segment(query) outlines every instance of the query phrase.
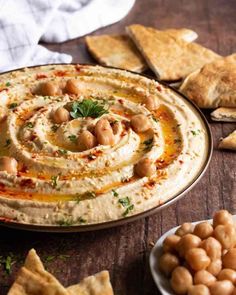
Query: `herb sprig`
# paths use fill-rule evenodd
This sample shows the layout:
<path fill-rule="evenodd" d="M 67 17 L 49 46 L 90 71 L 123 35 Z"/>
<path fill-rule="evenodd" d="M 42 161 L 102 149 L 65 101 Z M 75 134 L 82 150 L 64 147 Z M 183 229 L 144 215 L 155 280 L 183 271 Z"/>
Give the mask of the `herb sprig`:
<path fill-rule="evenodd" d="M 108 113 L 107 109 L 105 109 L 103 105 L 100 104 L 96 101 L 94 101 L 90 99 L 84 99 L 83 101 L 79 102 L 77 101 L 73 102 L 72 106 L 72 110 L 70 113 L 71 116 L 75 119 L 81 117 L 89 117 L 96 118 L 101 116 L 104 114 Z"/>
<path fill-rule="evenodd" d="M 122 206 L 126 208 L 126 209 L 122 215 L 125 217 L 134 209 L 134 205 L 130 203 L 130 201 L 129 197 L 124 197 L 126 198 L 120 198 L 118 201 Z"/>

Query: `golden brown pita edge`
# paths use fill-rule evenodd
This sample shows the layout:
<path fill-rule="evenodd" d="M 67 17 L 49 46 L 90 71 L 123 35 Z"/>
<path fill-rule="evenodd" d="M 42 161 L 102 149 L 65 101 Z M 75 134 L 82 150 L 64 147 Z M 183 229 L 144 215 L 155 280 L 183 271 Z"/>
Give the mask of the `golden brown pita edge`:
<path fill-rule="evenodd" d="M 204 108 L 231 107 L 230 108 L 236 107 L 236 53 L 226 57 L 222 57 L 212 62 L 205 65 L 200 69 L 190 74 L 184 81 L 179 90 L 189 98 L 195 102 L 199 107 Z"/>
<path fill-rule="evenodd" d="M 70 295 L 76 295 L 80 294 L 87 295 L 114 295 L 112 287 L 110 281 L 109 272 L 107 271 L 102 271 L 92 276 L 90 276 L 82 280 L 79 284 L 70 286 L 67 289 Z"/>
<path fill-rule="evenodd" d="M 133 71 L 140 73 L 147 69 L 147 65 L 145 61 L 133 43 L 128 36 L 124 35 L 101 35 L 97 36 L 86 36 L 85 40 L 88 50 L 95 59 L 102 65 L 114 67 L 128 70 Z"/>
<path fill-rule="evenodd" d="M 175 81 L 184 78 L 194 71 L 200 68 L 205 64 L 210 62 L 220 57 L 220 56 L 211 50 L 204 47 L 196 43 L 187 42 L 183 40 L 187 29 L 178 29 L 180 30 L 171 29 L 169 33 L 166 31 L 159 31 L 155 29 L 138 25 L 132 25 L 126 28 L 128 34 L 134 42 L 149 66 L 161 80 Z"/>
<path fill-rule="evenodd" d="M 61 285 L 57 279 L 44 269 L 44 267 L 39 257 L 34 249 L 29 251 L 29 252 L 25 261 L 25 265 L 20 270 L 17 276 L 16 280 L 13 284 L 8 293 L 8 295 L 39 295 L 37 294 L 44 295 L 68 295 L 67 290 Z"/>
<path fill-rule="evenodd" d="M 221 140 L 219 144 L 219 148 L 222 149 L 227 149 L 231 150 L 236 151 L 236 130 L 235 130 L 226 137 L 221 139 Z"/>
<path fill-rule="evenodd" d="M 215 110 L 211 113 L 211 119 L 215 121 L 228 122 L 236 122 L 236 108 L 229 108 L 221 107 Z"/>
<path fill-rule="evenodd" d="M 20 270 L 15 281 L 9 291 L 7 295 L 72 295 L 114 295 L 113 290 L 111 285 L 108 271 L 102 271 L 92 276 L 90 276 L 81 281 L 79 284 L 68 287 L 67 289 L 63 287 L 55 277 L 45 270 L 42 262 L 34 249 L 31 249 L 26 257 L 25 264 Z"/>

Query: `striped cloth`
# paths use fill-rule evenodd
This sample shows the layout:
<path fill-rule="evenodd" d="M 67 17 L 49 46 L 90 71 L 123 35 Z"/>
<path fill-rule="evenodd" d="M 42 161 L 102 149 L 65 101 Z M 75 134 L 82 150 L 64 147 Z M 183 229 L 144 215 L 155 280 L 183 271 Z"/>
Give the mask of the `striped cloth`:
<path fill-rule="evenodd" d="M 72 61 L 72 57 L 67 54 L 49 51 L 44 47 L 38 44 L 41 41 L 52 43 L 61 42 L 85 35 L 97 29 L 116 22 L 125 17 L 134 4 L 135 0 L 0 0 L 0 70 L 1 72 L 21 67 L 40 64 L 55 63 L 68 63 Z"/>

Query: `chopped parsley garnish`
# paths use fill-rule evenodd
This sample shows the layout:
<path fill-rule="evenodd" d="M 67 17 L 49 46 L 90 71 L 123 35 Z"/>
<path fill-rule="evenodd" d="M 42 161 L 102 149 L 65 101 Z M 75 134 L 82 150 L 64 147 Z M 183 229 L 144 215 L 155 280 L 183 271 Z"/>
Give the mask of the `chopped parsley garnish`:
<path fill-rule="evenodd" d="M 153 138 L 151 138 L 149 139 L 144 141 L 143 144 L 145 145 L 145 149 L 144 150 L 146 151 L 150 150 L 153 144 Z"/>
<path fill-rule="evenodd" d="M 60 126 L 54 125 L 52 125 L 51 128 L 52 131 L 55 132 L 56 132 L 59 127 Z"/>
<path fill-rule="evenodd" d="M 33 128 L 33 126 L 34 126 L 32 122 L 27 122 L 25 126 L 28 128 Z"/>
<path fill-rule="evenodd" d="M 130 201 L 129 197 L 124 197 L 126 198 L 121 198 L 117 201 L 124 207 L 126 207 L 130 205 Z"/>
<path fill-rule="evenodd" d="M 75 135 L 69 135 L 68 137 L 71 142 L 76 143 L 77 139 L 77 136 Z"/>
<path fill-rule="evenodd" d="M 67 219 L 69 218 L 65 219 L 67 218 L 59 220 L 57 222 L 59 226 L 70 226 L 74 224 L 72 223 L 74 223 L 72 219 Z"/>
<path fill-rule="evenodd" d="M 11 86 L 11 83 L 10 82 L 6 82 L 5 86 L 6 84 L 6 88 L 7 87 Z"/>
<path fill-rule="evenodd" d="M 191 133 L 195 136 L 199 134 L 200 132 L 199 128 L 198 130 L 191 130 Z"/>
<path fill-rule="evenodd" d="M 7 139 L 5 144 L 4 147 L 8 147 L 11 143 L 11 139 Z"/>
<path fill-rule="evenodd" d="M 94 101 L 90 99 L 84 99 L 84 100 L 80 102 L 76 101 L 72 104 L 72 110 L 70 113 L 71 116 L 75 119 L 81 117 L 90 117 L 95 118 L 99 117 L 108 112 L 104 107 L 104 106 L 100 104 L 96 101 Z"/>
<path fill-rule="evenodd" d="M 134 205 L 133 204 L 131 205 L 127 208 L 123 214 L 124 218 L 125 217 L 134 209 Z"/>
<path fill-rule="evenodd" d="M 0 256 L 0 265 L 1 263 L 5 271 L 8 275 L 11 273 L 12 267 L 13 264 L 17 262 L 13 260 L 15 259 L 14 258 L 12 253 L 9 254 L 11 255 L 7 255 L 6 258 L 2 256 Z"/>
<path fill-rule="evenodd" d="M 10 109 L 12 109 L 16 108 L 18 104 L 16 103 L 11 103 L 9 106 Z"/>
<path fill-rule="evenodd" d="M 114 197 L 118 197 L 119 195 L 113 188 L 112 191 Z"/>
<path fill-rule="evenodd" d="M 58 152 L 59 154 L 63 155 L 67 154 L 67 150 L 61 149 L 59 149 Z"/>
<path fill-rule="evenodd" d="M 79 223 L 86 223 L 88 221 L 82 217 L 79 217 L 78 220 Z"/>
<path fill-rule="evenodd" d="M 60 176 L 59 175 L 55 175 L 51 177 L 51 184 L 53 188 L 56 188 L 58 184 L 58 181 Z"/>
<path fill-rule="evenodd" d="M 50 255 L 45 258 L 45 262 L 49 262 L 54 260 L 56 257 L 54 255 Z"/>
<path fill-rule="evenodd" d="M 125 212 L 122 214 L 124 217 L 128 215 L 134 208 L 134 205 L 132 204 L 130 204 L 130 200 L 129 197 L 124 197 L 126 198 L 122 198 L 117 201 L 122 205 L 122 206 L 126 208 Z"/>

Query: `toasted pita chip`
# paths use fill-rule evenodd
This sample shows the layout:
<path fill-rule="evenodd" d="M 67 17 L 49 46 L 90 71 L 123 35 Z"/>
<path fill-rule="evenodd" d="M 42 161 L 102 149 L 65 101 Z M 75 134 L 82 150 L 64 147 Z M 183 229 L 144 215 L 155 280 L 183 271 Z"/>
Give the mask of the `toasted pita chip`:
<path fill-rule="evenodd" d="M 236 130 L 234 131 L 226 137 L 221 140 L 219 144 L 219 148 L 224 149 L 236 150 Z"/>
<path fill-rule="evenodd" d="M 139 25 L 132 25 L 127 28 L 127 32 L 132 39 L 150 67 L 159 78 L 163 80 L 168 80 L 170 81 L 182 79 L 194 71 L 200 68 L 205 64 L 211 62 L 221 56 L 208 49 L 196 43 L 190 43 L 182 40 L 171 34 L 153 29 L 153 28 L 146 27 Z"/>
<path fill-rule="evenodd" d="M 236 108 L 228 108 L 220 107 L 211 113 L 211 116 L 212 120 L 216 121 L 231 122 L 236 122 Z"/>
<path fill-rule="evenodd" d="M 147 69 L 147 65 L 144 59 L 137 49 L 132 40 L 128 36 L 124 35 L 101 35 L 99 36 L 88 36 L 85 38 L 87 46 L 89 51 L 96 60 L 102 65 L 115 67 L 133 71 L 140 73 Z M 187 42 L 191 42 L 198 37 L 197 33 L 191 30 L 187 29 L 170 29 L 165 31 L 177 38 L 183 39 Z"/>
<path fill-rule="evenodd" d="M 69 294 L 65 288 L 61 285 L 57 279 L 45 270 L 42 263 L 40 259 L 33 248 L 28 254 L 25 262 L 25 266 L 21 268 L 18 275 L 16 280 L 7 294 L 10 295 L 65 295 Z"/>
<path fill-rule="evenodd" d="M 128 36 L 122 35 L 102 35 L 100 36 L 88 36 L 85 38 L 87 46 L 89 51 L 96 60 L 102 65 L 115 67 L 133 71 L 140 72 L 144 71 L 147 67 L 146 62 L 138 51 L 133 43 Z"/>
<path fill-rule="evenodd" d="M 204 108 L 229 107 L 236 107 L 236 53 L 227 57 L 220 58 L 215 61 L 204 66 L 199 70 L 189 75 L 185 80 L 180 88 L 180 91 L 197 103 L 198 106 Z"/>
<path fill-rule="evenodd" d="M 37 254 L 35 250 L 36 249 L 31 249 L 28 253 L 27 257 L 26 257 L 24 266 L 29 270 L 35 273 L 37 273 L 45 270 L 45 269 L 42 262 L 40 258 Z"/>
<path fill-rule="evenodd" d="M 112 287 L 110 282 L 109 273 L 108 271 L 103 271 L 101 272 L 96 274 L 92 276 L 90 276 L 86 278 L 82 281 L 79 284 L 68 287 L 67 289 L 70 295 L 80 295 L 78 294 L 85 295 L 114 295 Z"/>

